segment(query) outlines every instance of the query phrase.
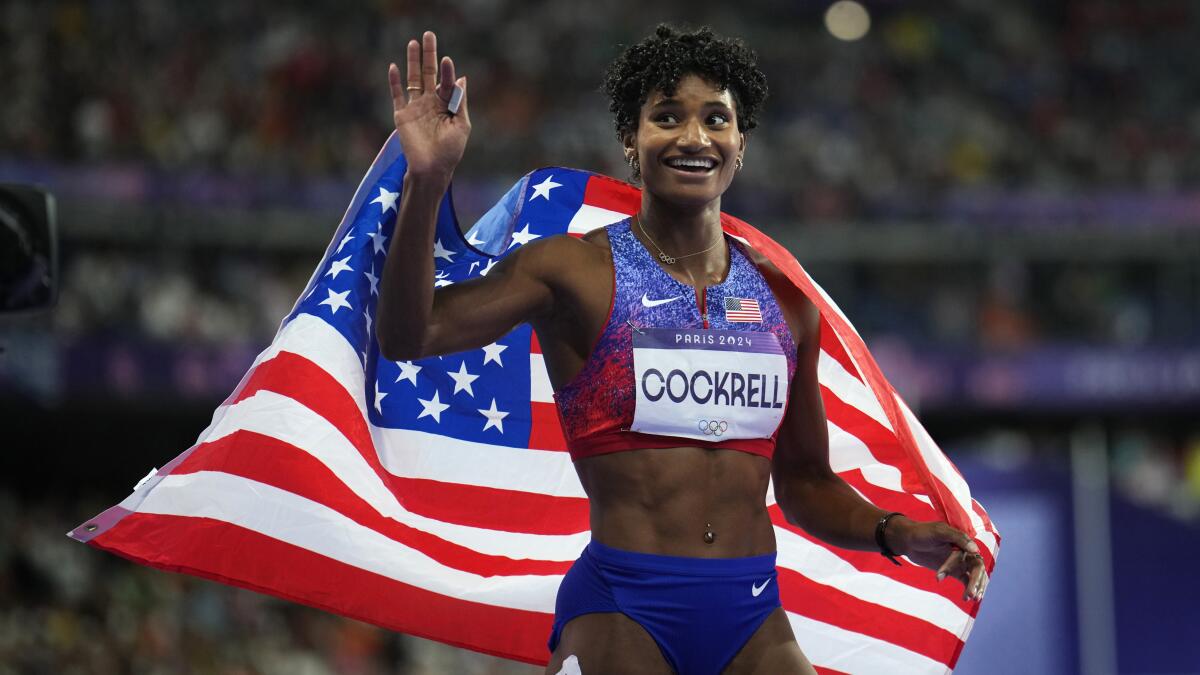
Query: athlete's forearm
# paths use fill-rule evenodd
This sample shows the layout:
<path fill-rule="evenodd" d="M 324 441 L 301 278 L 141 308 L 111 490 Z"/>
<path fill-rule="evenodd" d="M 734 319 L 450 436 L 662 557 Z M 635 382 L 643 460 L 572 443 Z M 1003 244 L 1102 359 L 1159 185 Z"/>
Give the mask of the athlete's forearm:
<path fill-rule="evenodd" d="M 405 176 L 395 229 L 381 279 L 377 321 L 377 338 L 384 358 L 396 360 L 417 358 L 421 356 L 432 311 L 434 291 L 434 264 L 432 255 L 438 208 L 449 183 L 449 178 L 420 176 L 410 172 Z"/>
<path fill-rule="evenodd" d="M 887 513 L 863 499 L 852 487 L 834 473 L 808 478 L 793 478 L 776 482 L 776 496 L 779 504 L 789 522 L 794 524 L 821 540 L 842 548 L 857 550 L 879 550 L 875 538 L 875 528 L 880 518 Z M 906 540 L 899 533 L 913 522 L 901 515 L 888 520 L 885 532 L 886 541 L 895 553 L 903 554 L 899 543 Z"/>

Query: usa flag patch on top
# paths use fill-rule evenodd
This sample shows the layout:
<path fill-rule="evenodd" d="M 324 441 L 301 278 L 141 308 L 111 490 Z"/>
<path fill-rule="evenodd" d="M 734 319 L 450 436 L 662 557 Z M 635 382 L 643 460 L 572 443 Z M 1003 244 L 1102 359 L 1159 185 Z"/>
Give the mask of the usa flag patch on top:
<path fill-rule="evenodd" d="M 726 319 L 731 322 L 754 322 L 761 323 L 763 320 L 759 304 L 757 300 L 753 299 L 730 297 L 724 297 L 724 304 L 726 315 Z"/>

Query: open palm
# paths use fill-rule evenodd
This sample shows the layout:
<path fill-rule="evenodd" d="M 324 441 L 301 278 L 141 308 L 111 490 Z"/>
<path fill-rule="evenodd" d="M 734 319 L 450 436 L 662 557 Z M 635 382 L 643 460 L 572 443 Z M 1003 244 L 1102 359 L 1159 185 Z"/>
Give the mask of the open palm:
<path fill-rule="evenodd" d="M 466 77 L 456 80 L 453 61 L 447 56 L 438 61 L 436 35 L 426 30 L 420 43 L 411 39 L 407 46 L 407 85 L 402 82 L 398 66 L 393 62 L 389 67 L 389 81 L 394 109 L 394 123 L 408 163 L 408 170 L 412 173 L 449 179 L 462 157 L 471 128 L 466 99 Z M 456 86 L 463 89 L 461 103 L 456 113 L 450 112 L 449 103 Z"/>

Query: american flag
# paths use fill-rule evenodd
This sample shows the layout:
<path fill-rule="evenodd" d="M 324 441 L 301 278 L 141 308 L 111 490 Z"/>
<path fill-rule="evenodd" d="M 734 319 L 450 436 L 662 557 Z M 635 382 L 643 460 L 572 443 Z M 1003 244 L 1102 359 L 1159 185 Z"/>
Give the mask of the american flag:
<path fill-rule="evenodd" d="M 754 299 L 739 298 L 726 296 L 724 299 L 724 306 L 727 320 L 731 322 L 762 322 L 762 316 L 758 301 Z"/>
<path fill-rule="evenodd" d="M 405 162 L 394 134 L 369 170 L 309 284 L 270 346 L 260 355 L 192 447 L 141 481 L 127 499 L 74 529 L 68 536 L 140 563 L 264 592 L 399 631 L 513 659 L 544 665 L 557 585 L 589 539 L 587 501 L 565 450 L 541 351 L 528 325 L 480 349 L 399 363 L 381 359 L 373 333 L 379 278 L 394 226 Z M 953 668 L 979 607 L 962 601 L 958 582 L 936 583 L 933 572 L 908 563 L 898 568 L 876 553 L 833 548 L 788 524 L 769 493 L 766 503 L 776 528 L 780 590 L 802 650 L 822 673 L 944 673 Z M 822 316 L 821 386 L 828 417 L 831 467 L 875 505 L 923 520 L 940 519 L 973 534 L 991 571 L 1000 537 L 962 478 L 888 384 L 850 323 L 783 248 L 742 221 L 723 215 L 724 230 L 771 258 L 820 308 Z M 549 167 L 527 174 L 463 237 L 447 194 L 440 211 L 435 247 L 437 287 L 488 273 L 499 257 L 541 236 L 580 234 L 628 216 L 641 202 L 636 188 L 601 175 Z"/>

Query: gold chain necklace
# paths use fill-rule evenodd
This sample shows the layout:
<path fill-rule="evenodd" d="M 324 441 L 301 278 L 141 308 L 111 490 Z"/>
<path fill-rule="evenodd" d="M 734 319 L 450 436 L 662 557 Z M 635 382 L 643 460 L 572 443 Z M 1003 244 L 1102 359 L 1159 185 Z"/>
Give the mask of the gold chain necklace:
<path fill-rule="evenodd" d="M 712 250 L 718 246 L 723 240 L 723 236 L 718 236 L 717 240 L 709 247 L 700 251 L 680 256 L 670 256 L 663 251 L 652 238 L 650 238 L 640 220 L 639 216 L 636 213 L 633 218 L 639 229 L 649 242 L 658 250 L 660 260 L 667 264 L 672 265 L 679 259 L 702 254 Z"/>

